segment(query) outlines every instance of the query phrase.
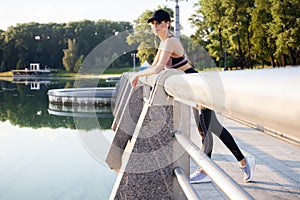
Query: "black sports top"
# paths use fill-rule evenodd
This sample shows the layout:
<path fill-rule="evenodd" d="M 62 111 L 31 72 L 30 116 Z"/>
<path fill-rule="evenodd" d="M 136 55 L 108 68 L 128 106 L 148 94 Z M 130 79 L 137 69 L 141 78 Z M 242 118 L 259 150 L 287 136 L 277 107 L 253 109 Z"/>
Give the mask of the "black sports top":
<path fill-rule="evenodd" d="M 185 54 L 182 56 L 177 58 L 171 57 L 170 58 L 167 64 L 168 67 L 176 69 L 182 66 L 183 66 L 188 63 L 188 61 Z"/>
<path fill-rule="evenodd" d="M 171 57 L 169 59 L 167 63 L 167 67 L 169 68 L 173 68 L 176 69 L 181 67 L 188 63 L 188 61 L 185 51 L 183 56 L 182 54 L 182 56 L 177 58 Z M 175 37 L 172 35 L 170 36 L 168 37 L 170 38 Z M 161 42 L 160 46 L 162 44 Z M 161 49 L 163 49 L 162 47 Z"/>

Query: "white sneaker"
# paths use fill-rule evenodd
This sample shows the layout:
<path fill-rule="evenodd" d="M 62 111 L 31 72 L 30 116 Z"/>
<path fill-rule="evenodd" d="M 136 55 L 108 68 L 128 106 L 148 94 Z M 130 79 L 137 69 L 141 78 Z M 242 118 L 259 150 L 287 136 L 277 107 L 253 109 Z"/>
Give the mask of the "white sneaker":
<path fill-rule="evenodd" d="M 242 168 L 241 167 L 243 174 L 243 181 L 246 182 L 250 182 L 253 178 L 254 171 L 255 165 L 255 158 L 253 157 L 248 157 L 244 158 L 246 159 L 246 166 Z"/>
<path fill-rule="evenodd" d="M 191 174 L 190 179 L 190 183 L 192 184 L 203 183 L 207 183 L 211 182 L 211 178 L 206 174 L 203 173 L 203 171 L 202 173 L 200 169 L 197 169 Z"/>

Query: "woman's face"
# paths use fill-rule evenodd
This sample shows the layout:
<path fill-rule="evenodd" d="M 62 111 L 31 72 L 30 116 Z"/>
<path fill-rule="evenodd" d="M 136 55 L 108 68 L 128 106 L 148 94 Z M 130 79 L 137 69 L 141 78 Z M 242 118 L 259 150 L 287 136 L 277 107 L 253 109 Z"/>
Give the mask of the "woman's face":
<path fill-rule="evenodd" d="M 171 22 L 167 22 L 163 21 L 159 23 L 157 20 L 155 20 L 149 23 L 154 34 L 157 35 L 161 35 L 161 36 L 165 34 L 167 32 L 168 32 L 169 23 Z"/>

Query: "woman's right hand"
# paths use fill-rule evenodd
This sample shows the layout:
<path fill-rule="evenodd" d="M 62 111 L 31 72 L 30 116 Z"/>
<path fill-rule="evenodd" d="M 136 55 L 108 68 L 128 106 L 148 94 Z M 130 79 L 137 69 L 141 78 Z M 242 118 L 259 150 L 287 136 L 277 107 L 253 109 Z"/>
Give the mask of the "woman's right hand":
<path fill-rule="evenodd" d="M 135 88 L 136 87 L 138 83 L 139 77 L 138 77 L 136 72 L 131 72 L 129 76 L 129 80 L 133 88 L 134 87 Z"/>
<path fill-rule="evenodd" d="M 133 88 L 134 86 L 134 89 L 137 85 L 139 80 L 139 78 L 137 75 L 132 81 L 131 83 Z"/>

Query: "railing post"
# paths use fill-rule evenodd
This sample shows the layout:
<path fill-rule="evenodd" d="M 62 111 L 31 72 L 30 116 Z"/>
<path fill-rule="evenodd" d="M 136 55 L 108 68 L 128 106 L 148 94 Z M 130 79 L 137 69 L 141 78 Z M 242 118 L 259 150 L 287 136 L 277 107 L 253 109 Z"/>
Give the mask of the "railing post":
<path fill-rule="evenodd" d="M 190 133 L 191 121 L 190 123 L 191 115 L 191 107 L 189 106 L 176 101 L 175 100 L 173 104 L 174 106 L 173 115 L 174 123 L 173 130 L 179 130 L 185 134 L 185 137 L 190 138 Z M 174 142 L 173 149 L 173 158 L 174 162 L 173 165 L 173 169 L 177 168 L 179 166 L 184 173 L 188 175 L 190 174 L 190 156 L 186 153 L 185 149 L 176 141 Z M 186 195 L 184 194 L 182 189 L 176 177 L 174 175 L 173 180 L 174 195 L 173 199 L 185 199 Z"/>
<path fill-rule="evenodd" d="M 174 103 L 173 98 L 169 98 L 166 94 L 163 88 L 164 80 L 169 76 L 178 72 L 174 70 L 168 70 L 158 77 L 156 84 L 153 89 L 150 100 L 145 103 L 138 119 L 136 126 L 132 127 L 134 131 L 125 134 L 129 135 L 133 133 L 132 137 L 128 142 L 122 155 L 121 167 L 111 195 L 109 199 L 184 199 L 186 198 L 183 192 L 175 181 L 173 171 L 174 167 L 174 163 L 178 162 L 182 163 L 188 163 L 189 159 L 174 137 L 174 127 L 177 128 L 180 123 L 175 125 L 174 122 L 180 120 L 180 114 L 185 113 L 180 111 L 174 112 Z M 120 123 L 124 122 L 126 125 L 126 115 L 122 115 L 120 119 Z M 126 103 L 124 110 L 129 110 L 130 104 Z M 114 140 L 118 138 L 120 133 L 116 132 Z M 189 164 L 187 169 L 184 170 L 189 170 Z M 180 149 L 175 150 L 174 147 Z M 130 131 L 128 128 L 126 131 Z"/>
<path fill-rule="evenodd" d="M 115 89 L 117 93 L 115 101 L 115 106 L 113 110 L 114 119 L 112 125 L 112 130 L 114 130 L 114 132 L 116 128 L 120 119 L 120 116 L 125 106 L 126 101 L 132 91 L 132 88 L 128 80 L 128 74 L 126 73 L 124 73 L 120 81 L 120 86 Z"/>
<path fill-rule="evenodd" d="M 120 169 L 122 161 L 121 162 L 123 152 L 128 142 L 131 138 L 137 122 L 141 113 L 143 106 L 143 88 L 139 87 L 134 90 L 131 86 L 128 79 L 124 79 L 125 84 L 124 85 L 125 90 L 121 91 L 122 92 L 122 96 L 120 101 L 122 101 L 117 108 L 117 110 L 112 127 L 115 132 L 115 136 L 112 143 L 109 151 L 106 158 L 106 163 L 113 169 L 117 171 Z"/>
<path fill-rule="evenodd" d="M 115 88 L 112 94 L 112 98 L 111 103 L 112 114 L 115 115 L 116 113 L 117 108 L 120 102 L 120 97 L 122 92 L 120 91 L 124 91 L 124 88 L 126 84 L 125 78 L 126 80 L 126 75 L 124 72 L 123 74 L 118 82 L 116 83 Z"/>

